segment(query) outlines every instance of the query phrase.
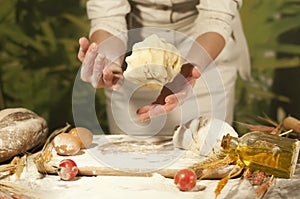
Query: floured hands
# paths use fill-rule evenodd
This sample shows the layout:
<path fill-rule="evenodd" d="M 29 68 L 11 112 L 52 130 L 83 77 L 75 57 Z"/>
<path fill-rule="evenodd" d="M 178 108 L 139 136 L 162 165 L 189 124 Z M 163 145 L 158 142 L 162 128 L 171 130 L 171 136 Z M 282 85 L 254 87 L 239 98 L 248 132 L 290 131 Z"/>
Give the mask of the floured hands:
<path fill-rule="evenodd" d="M 78 58 L 82 63 L 81 75 L 81 79 L 86 82 L 91 83 L 94 88 L 107 88 L 109 87 L 116 88 L 120 86 L 120 82 L 123 78 L 123 72 L 121 67 L 118 63 L 110 61 L 104 53 L 99 52 L 97 43 L 91 43 L 87 38 L 83 37 L 79 39 L 80 48 L 78 54 Z M 157 98 L 154 102 L 139 109 L 137 111 L 140 121 L 145 121 L 162 114 L 166 114 L 172 111 L 188 97 L 193 87 L 196 80 L 201 75 L 198 69 L 191 64 L 184 64 L 181 69 L 180 74 L 177 75 L 172 82 L 168 83 L 162 88 L 161 92 Z"/>
<path fill-rule="evenodd" d="M 150 119 L 153 117 L 171 112 L 173 110 L 188 97 L 192 89 L 197 78 L 199 78 L 201 74 L 197 68 L 190 64 L 184 64 L 181 69 L 181 72 L 175 77 L 173 81 L 165 85 L 162 89 L 160 94 L 155 101 L 151 104 L 143 107 L 137 110 L 137 114 L 139 114 L 140 121 L 145 121 Z"/>
<path fill-rule="evenodd" d="M 119 80 L 123 78 L 122 74 L 123 72 L 119 63 L 113 62 L 106 57 L 106 55 L 98 50 L 98 45 L 95 43 L 91 43 L 87 38 L 83 37 L 79 39 L 80 48 L 78 54 L 78 59 L 82 62 L 81 75 L 81 79 L 86 82 L 90 83 L 95 88 L 103 88 L 112 87 L 114 88 L 119 86 Z"/>

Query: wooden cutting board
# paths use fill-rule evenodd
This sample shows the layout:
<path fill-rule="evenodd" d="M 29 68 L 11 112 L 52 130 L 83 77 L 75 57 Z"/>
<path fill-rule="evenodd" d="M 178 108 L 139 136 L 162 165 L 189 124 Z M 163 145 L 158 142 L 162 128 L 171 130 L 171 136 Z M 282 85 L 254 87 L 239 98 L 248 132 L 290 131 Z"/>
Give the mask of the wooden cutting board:
<path fill-rule="evenodd" d="M 202 160 L 200 157 L 190 151 L 183 150 L 173 147 L 172 137 L 168 136 L 142 137 L 133 137 L 125 135 L 98 135 L 100 136 L 95 136 L 92 145 L 87 149 L 81 150 L 77 155 L 71 156 L 58 156 L 53 148 L 51 161 L 45 165 L 46 170 L 48 173 L 57 174 L 53 166 L 57 166 L 62 159 L 70 158 L 75 161 L 79 169 L 79 175 L 92 176 L 103 175 L 126 176 L 150 176 L 154 173 L 158 173 L 166 177 L 172 178 L 178 170 L 189 167 L 193 164 Z"/>

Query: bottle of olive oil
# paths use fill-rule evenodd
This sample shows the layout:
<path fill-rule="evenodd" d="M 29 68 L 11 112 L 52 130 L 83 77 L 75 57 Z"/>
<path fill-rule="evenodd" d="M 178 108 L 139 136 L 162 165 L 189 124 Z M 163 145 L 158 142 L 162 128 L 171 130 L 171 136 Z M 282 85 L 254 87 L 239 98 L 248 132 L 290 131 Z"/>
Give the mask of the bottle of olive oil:
<path fill-rule="evenodd" d="M 233 155 L 237 155 L 242 162 L 249 168 L 254 171 L 257 170 L 265 172 L 267 174 L 282 178 L 290 178 L 294 174 L 296 166 L 299 153 L 300 142 L 296 140 L 267 133 L 256 131 L 247 133 L 239 138 L 233 137 L 229 135 L 224 136 L 222 140 L 221 145 L 225 151 Z"/>

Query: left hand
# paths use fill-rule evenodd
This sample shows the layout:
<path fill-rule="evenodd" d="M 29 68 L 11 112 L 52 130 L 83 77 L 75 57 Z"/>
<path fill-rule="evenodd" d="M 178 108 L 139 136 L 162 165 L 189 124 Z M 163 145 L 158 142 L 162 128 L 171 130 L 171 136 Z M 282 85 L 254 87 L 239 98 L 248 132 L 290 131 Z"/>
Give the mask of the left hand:
<path fill-rule="evenodd" d="M 77 57 L 82 62 L 81 77 L 82 80 L 91 84 L 95 88 L 108 88 L 110 87 L 115 88 L 119 87 L 120 81 L 123 77 L 123 72 L 121 66 L 118 62 L 114 62 L 108 59 L 105 54 L 107 52 L 99 52 L 98 47 L 99 45 L 95 43 L 91 43 L 87 38 L 83 37 L 79 39 L 80 48 Z"/>
<path fill-rule="evenodd" d="M 191 64 L 187 63 L 182 66 L 180 74 L 175 77 L 173 81 L 165 85 L 162 89 L 160 94 L 154 102 L 141 108 L 136 111 L 139 116 L 140 121 L 145 121 L 151 119 L 151 118 L 159 115 L 168 113 L 175 109 L 176 107 L 186 99 L 194 84 L 196 80 L 201 75 L 198 69 Z"/>

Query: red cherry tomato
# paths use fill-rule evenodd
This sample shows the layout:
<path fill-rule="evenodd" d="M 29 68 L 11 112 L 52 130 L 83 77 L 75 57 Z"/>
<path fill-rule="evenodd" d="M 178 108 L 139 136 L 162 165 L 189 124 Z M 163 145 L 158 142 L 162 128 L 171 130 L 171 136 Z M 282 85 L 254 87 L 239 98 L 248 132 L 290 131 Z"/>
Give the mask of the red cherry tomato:
<path fill-rule="evenodd" d="M 197 179 L 196 173 L 191 169 L 182 169 L 177 172 L 174 177 L 174 182 L 181 191 L 189 191 L 193 189 L 196 185 Z"/>
<path fill-rule="evenodd" d="M 59 164 L 58 170 L 58 174 L 62 180 L 69 181 L 74 180 L 76 176 L 78 173 L 78 168 L 76 164 L 73 160 L 69 159 L 63 159 Z"/>

